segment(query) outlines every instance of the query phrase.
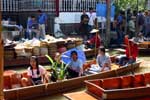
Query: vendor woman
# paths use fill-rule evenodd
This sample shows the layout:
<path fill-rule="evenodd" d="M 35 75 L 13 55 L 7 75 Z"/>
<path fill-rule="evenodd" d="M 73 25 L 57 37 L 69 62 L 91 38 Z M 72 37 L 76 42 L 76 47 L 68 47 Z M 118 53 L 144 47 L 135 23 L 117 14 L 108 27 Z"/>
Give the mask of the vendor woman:
<path fill-rule="evenodd" d="M 70 62 L 67 70 L 69 75 L 68 74 L 68 78 L 72 78 L 81 76 L 83 73 L 83 64 L 81 60 L 79 58 L 78 60 L 78 55 L 76 51 L 72 51 L 71 54 L 71 62 Z"/>
<path fill-rule="evenodd" d="M 101 43 L 101 39 L 98 32 L 100 31 L 96 29 L 94 29 L 90 32 L 91 34 L 91 36 L 89 37 L 91 37 L 87 42 L 86 44 L 88 48 L 95 48 L 96 46 L 96 48 L 100 47 Z"/>

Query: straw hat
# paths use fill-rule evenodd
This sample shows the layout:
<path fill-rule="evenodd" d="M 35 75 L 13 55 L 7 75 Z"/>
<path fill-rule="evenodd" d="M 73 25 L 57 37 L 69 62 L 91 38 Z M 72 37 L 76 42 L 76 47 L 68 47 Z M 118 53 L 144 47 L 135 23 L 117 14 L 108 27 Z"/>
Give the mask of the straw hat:
<path fill-rule="evenodd" d="M 93 29 L 89 32 L 92 33 L 96 33 L 100 31 L 97 29 Z"/>

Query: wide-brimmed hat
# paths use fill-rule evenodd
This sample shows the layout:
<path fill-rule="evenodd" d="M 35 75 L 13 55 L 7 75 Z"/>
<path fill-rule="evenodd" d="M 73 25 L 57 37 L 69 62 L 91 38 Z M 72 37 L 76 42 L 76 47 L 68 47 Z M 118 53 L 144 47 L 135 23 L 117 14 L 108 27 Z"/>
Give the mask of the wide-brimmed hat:
<path fill-rule="evenodd" d="M 89 32 L 92 33 L 96 33 L 100 31 L 97 29 L 93 29 Z"/>

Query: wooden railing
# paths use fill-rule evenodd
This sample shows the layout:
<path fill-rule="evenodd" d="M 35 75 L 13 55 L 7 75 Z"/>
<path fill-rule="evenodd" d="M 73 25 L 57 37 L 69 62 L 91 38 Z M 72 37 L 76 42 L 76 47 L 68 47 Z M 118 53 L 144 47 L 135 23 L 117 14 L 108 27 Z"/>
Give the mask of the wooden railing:
<path fill-rule="evenodd" d="M 19 3 L 19 7 L 20 11 L 38 11 L 36 10 L 41 9 L 43 11 L 45 11 L 54 12 L 56 8 L 56 2 L 55 1 L 57 0 L 20 0 Z"/>
<path fill-rule="evenodd" d="M 87 11 L 89 11 L 89 8 L 92 7 L 95 11 L 97 2 L 105 2 L 105 0 L 59 0 L 59 11 L 62 12 L 80 12 L 84 9 Z"/>
<path fill-rule="evenodd" d="M 18 1 L 20 0 L 1 0 L 1 10 L 5 12 L 11 12 L 15 11 L 15 12 L 19 11 L 18 5 L 19 7 Z"/>
<path fill-rule="evenodd" d="M 36 10 L 40 9 L 44 11 L 55 12 L 56 10 L 56 3 L 55 1 L 57 0 L 1 0 L 1 7 L 2 11 L 7 12 L 17 12 L 32 11 L 38 11 Z"/>
<path fill-rule="evenodd" d="M 38 11 L 36 10 L 40 9 L 44 11 L 57 12 L 57 11 L 62 12 L 79 12 L 83 10 L 84 9 L 88 11 L 89 9 L 89 7 L 93 7 L 95 10 L 97 2 L 104 2 L 107 0 L 1 0 L 1 7 L 2 11 L 12 12 L 23 11 Z"/>

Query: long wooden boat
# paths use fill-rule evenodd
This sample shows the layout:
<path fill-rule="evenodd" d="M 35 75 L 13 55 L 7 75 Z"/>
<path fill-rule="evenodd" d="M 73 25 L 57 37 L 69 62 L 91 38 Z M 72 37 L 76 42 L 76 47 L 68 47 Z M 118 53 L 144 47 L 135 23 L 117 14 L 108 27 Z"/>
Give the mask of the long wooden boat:
<path fill-rule="evenodd" d="M 147 97 L 147 100 L 149 100 L 150 98 L 150 73 L 144 73 L 146 74 L 141 74 L 125 76 L 111 78 L 101 79 L 85 81 L 87 88 L 88 93 L 95 96 L 98 99 L 102 99 L 109 100 L 116 99 L 123 100 L 121 99 L 136 100 L 140 100 L 136 98 L 143 98 Z"/>
<path fill-rule="evenodd" d="M 142 52 L 149 52 L 150 50 L 150 41 L 144 41 L 146 42 L 137 43 L 139 48 L 139 51 Z"/>
<path fill-rule="evenodd" d="M 141 48 L 150 48 L 150 41 L 146 41 L 144 42 L 138 43 L 138 46 Z"/>
<path fill-rule="evenodd" d="M 76 78 L 69 79 L 56 82 L 43 84 L 41 85 L 32 86 L 24 87 L 13 89 L 4 90 L 4 92 L 5 100 L 25 100 L 41 96 L 52 95 L 58 93 L 60 93 L 72 90 L 78 88 L 83 87 L 84 85 L 84 81 L 86 80 L 95 79 L 99 79 L 104 78 L 113 77 L 125 74 L 130 71 L 138 68 L 140 63 L 141 62 L 137 62 L 131 65 L 129 65 L 125 67 L 119 67 L 118 69 L 114 69 L 109 71 L 103 72 L 97 74 L 93 74 L 89 75 Z"/>
<path fill-rule="evenodd" d="M 147 54 L 150 50 L 150 41 L 136 42 L 134 40 L 134 44 L 135 43 L 138 45 L 139 53 L 142 53 L 147 52 Z M 125 49 L 126 45 L 127 44 L 124 44 L 122 45 L 123 49 Z M 119 50 L 120 51 L 125 52 L 125 50 Z M 133 41 L 131 38 L 130 41 Z"/>

